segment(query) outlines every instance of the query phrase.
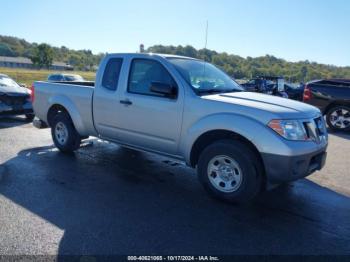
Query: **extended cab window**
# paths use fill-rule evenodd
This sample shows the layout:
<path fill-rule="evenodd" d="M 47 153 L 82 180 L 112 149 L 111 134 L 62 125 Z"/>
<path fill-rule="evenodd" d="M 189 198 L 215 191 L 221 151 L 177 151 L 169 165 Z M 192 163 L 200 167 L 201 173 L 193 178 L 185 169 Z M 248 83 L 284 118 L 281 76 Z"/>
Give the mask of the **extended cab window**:
<path fill-rule="evenodd" d="M 177 86 L 174 80 L 165 67 L 160 63 L 154 60 L 142 59 L 134 59 L 131 66 L 129 78 L 128 89 L 129 92 L 132 93 L 147 95 L 164 97 L 164 95 L 157 93 L 151 91 L 151 86 L 152 82 L 156 82 L 173 86 Z"/>
<path fill-rule="evenodd" d="M 111 58 L 107 63 L 104 73 L 102 81 L 102 86 L 107 89 L 114 91 L 117 89 L 120 72 L 123 60 L 120 58 Z"/>

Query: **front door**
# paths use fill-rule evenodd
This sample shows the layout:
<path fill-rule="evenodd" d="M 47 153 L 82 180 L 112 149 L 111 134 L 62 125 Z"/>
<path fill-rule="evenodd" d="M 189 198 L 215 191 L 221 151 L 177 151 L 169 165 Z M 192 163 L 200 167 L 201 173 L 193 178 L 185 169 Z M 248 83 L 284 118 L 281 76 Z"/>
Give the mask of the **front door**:
<path fill-rule="evenodd" d="M 152 59 L 133 59 L 131 62 L 129 76 L 127 83 L 127 87 L 121 97 L 120 103 L 118 107 L 118 117 L 117 122 L 118 136 L 123 142 L 150 150 L 176 155 L 177 153 L 177 147 L 180 137 L 182 120 L 184 93 L 166 68 L 159 61 Z M 177 96 L 172 98 L 151 91 L 150 87 L 152 82 L 156 82 L 176 86 L 177 90 Z"/>

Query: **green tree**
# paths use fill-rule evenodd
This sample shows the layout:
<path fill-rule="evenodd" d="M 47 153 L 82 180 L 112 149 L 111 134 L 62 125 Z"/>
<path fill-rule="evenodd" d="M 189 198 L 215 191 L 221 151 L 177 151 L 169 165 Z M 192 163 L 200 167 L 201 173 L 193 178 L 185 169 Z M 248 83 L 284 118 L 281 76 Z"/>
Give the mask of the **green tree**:
<path fill-rule="evenodd" d="M 196 58 L 197 56 L 197 50 L 191 46 L 188 45 L 183 48 L 184 55 L 189 57 Z"/>
<path fill-rule="evenodd" d="M 8 45 L 1 43 L 0 44 L 0 56 L 10 56 L 10 57 L 14 56 L 14 53 Z"/>
<path fill-rule="evenodd" d="M 300 76 L 303 82 L 305 82 L 306 77 L 308 74 L 308 70 L 306 66 L 304 65 L 303 65 L 300 70 Z"/>
<path fill-rule="evenodd" d="M 297 82 L 301 81 L 305 82 L 317 78 L 350 78 L 350 67 L 340 67 L 332 65 L 319 64 L 312 61 L 307 60 L 294 63 L 269 55 L 254 58 L 250 57 L 244 58 L 237 55 L 223 53 L 219 53 L 213 50 L 205 49 L 198 50 L 189 45 L 183 46 L 171 46 L 155 45 L 148 48 L 146 52 L 170 54 L 177 54 L 206 60 L 207 61 L 213 63 L 238 79 L 245 79 L 259 75 L 282 75 L 291 81 Z M 52 59 L 56 61 L 67 62 L 73 65 L 75 69 L 86 70 L 94 70 L 104 55 L 103 53 L 95 55 L 89 50 L 73 50 L 61 45 L 61 47 L 51 47 L 53 54 Z M 22 39 L 14 37 L 0 35 L 0 55 L 7 56 L 21 56 L 35 59 L 37 67 L 48 67 L 48 63 L 44 62 L 40 53 L 38 44 L 34 43 L 30 43 Z"/>
<path fill-rule="evenodd" d="M 41 69 L 42 68 L 48 68 L 52 65 L 53 59 L 53 50 L 49 45 L 45 44 L 39 44 L 34 50 L 31 60 L 35 66 Z"/>

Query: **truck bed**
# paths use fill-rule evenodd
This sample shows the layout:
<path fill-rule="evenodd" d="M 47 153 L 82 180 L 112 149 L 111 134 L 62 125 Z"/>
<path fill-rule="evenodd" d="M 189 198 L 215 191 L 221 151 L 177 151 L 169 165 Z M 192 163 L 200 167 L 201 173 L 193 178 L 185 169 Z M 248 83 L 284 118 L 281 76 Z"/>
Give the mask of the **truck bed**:
<path fill-rule="evenodd" d="M 79 82 L 75 81 L 54 81 L 49 83 L 53 83 L 59 84 L 72 85 L 77 85 L 82 86 L 93 87 L 95 86 L 95 82 L 93 81 L 83 81 Z"/>
<path fill-rule="evenodd" d="M 50 82 L 38 81 L 34 83 L 35 97 L 33 105 L 36 110 L 37 117 L 49 124 L 47 118 L 50 109 L 56 104 L 58 104 L 68 108 L 71 110 L 71 117 L 75 120 L 76 128 L 81 135 L 93 134 L 95 132 L 92 115 L 92 102 L 94 90 L 94 82 Z"/>

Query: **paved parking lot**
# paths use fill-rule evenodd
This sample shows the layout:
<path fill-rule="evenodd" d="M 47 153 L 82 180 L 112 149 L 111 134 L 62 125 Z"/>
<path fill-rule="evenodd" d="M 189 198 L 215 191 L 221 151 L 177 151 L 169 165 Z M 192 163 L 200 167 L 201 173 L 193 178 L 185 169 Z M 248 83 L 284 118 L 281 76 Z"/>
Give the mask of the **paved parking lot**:
<path fill-rule="evenodd" d="M 134 152 L 109 143 L 91 139 L 73 155 L 63 155 L 53 148 L 49 130 L 37 130 L 20 118 L 12 119 L 0 119 L 0 254 L 121 254 L 125 255 L 196 254 L 350 254 L 350 135 L 342 134 L 330 135 L 329 159 L 324 169 L 310 177 L 263 194 L 255 204 L 240 206 L 219 202 L 208 197 L 195 177 L 194 171 L 180 164 L 149 154 Z"/>

